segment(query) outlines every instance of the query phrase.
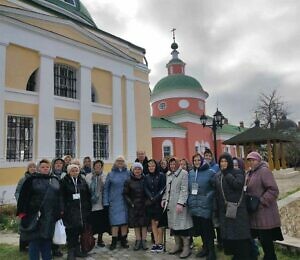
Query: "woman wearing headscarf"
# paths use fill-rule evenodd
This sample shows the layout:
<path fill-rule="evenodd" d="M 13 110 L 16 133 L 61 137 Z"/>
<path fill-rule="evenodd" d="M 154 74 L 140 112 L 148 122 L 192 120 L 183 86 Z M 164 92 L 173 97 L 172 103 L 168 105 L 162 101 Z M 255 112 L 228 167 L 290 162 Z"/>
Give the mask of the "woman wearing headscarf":
<path fill-rule="evenodd" d="M 224 252 L 228 255 L 233 255 L 233 260 L 250 259 L 250 239 L 251 237 L 250 232 L 249 219 L 245 201 L 244 191 L 243 191 L 245 180 L 243 172 L 233 168 L 233 161 L 231 155 L 227 153 L 223 153 L 219 159 L 220 171 L 216 175 L 215 181 L 218 212 L 218 218 L 220 223 L 221 235 L 223 240 Z"/>
<path fill-rule="evenodd" d="M 163 210 L 161 204 L 162 197 L 165 191 L 166 182 L 166 178 L 164 174 L 159 171 L 159 166 L 153 158 L 148 161 L 148 172 L 149 174 L 145 177 L 144 186 L 145 191 L 147 199 L 146 204 L 146 212 L 148 217 L 151 222 L 151 225 L 154 238 L 154 244 L 152 245 L 151 252 L 155 252 L 159 253 L 164 251 L 163 243 L 163 228 L 159 227 L 159 222 L 162 218 Z"/>
<path fill-rule="evenodd" d="M 103 198 L 103 203 L 104 207 L 109 207 L 109 220 L 111 225 L 112 241 L 110 246 L 110 250 L 114 250 L 116 247 L 119 229 L 121 230 L 121 244 L 123 248 L 128 248 L 127 240 L 128 224 L 128 208 L 123 195 L 124 184 L 126 180 L 130 177 L 130 173 L 127 169 L 125 162 L 124 156 L 118 156 L 115 161 L 113 167 L 111 171 L 108 175 L 105 182 Z"/>
<path fill-rule="evenodd" d="M 80 244 L 79 239 L 91 210 L 91 198 L 88 186 L 84 178 L 79 174 L 80 170 L 78 166 L 74 164 L 70 164 L 67 168 L 67 174 L 61 181 L 61 190 L 63 209 L 64 214 L 62 219 L 66 229 L 68 254 L 67 260 L 73 260 L 77 257 L 83 257 L 87 256 L 86 252 L 82 252 L 80 248 Z"/>
<path fill-rule="evenodd" d="M 143 166 L 140 162 L 135 162 L 132 166 L 132 172 L 130 178 L 125 181 L 123 194 L 126 200 L 128 206 L 129 212 L 129 216 L 128 220 L 130 228 L 134 228 L 135 234 L 136 239 L 134 249 L 135 251 L 140 249 L 147 250 L 146 239 L 147 231 L 148 219 L 146 215 L 146 204 L 145 206 L 146 199 L 146 195 L 144 189 L 144 181 Z"/>
<path fill-rule="evenodd" d="M 86 181 L 89 187 L 91 195 L 92 211 L 90 215 L 89 220 L 93 230 L 93 233 L 98 235 L 97 245 L 100 247 L 104 247 L 105 245 L 102 238 L 104 232 L 109 232 L 110 227 L 109 225 L 108 214 L 107 209 L 104 209 L 103 204 L 103 196 L 104 186 L 106 178 L 106 174 L 103 171 L 104 164 L 102 160 L 97 160 L 93 162 L 93 167 L 92 172 L 86 175 Z"/>
<path fill-rule="evenodd" d="M 191 254 L 190 247 L 190 237 L 192 234 L 192 230 L 193 224 L 192 219 L 186 206 L 188 197 L 188 172 L 180 168 L 179 160 L 173 157 L 169 161 L 169 171 L 167 174 L 166 191 L 163 197 L 162 203 L 162 207 L 167 211 L 168 221 L 168 225 L 171 231 L 174 236 L 175 241 L 175 245 L 173 249 L 168 253 L 175 254 L 181 251 L 180 258 L 187 258 Z"/>
<path fill-rule="evenodd" d="M 269 260 L 273 260 L 277 259 L 274 248 L 273 240 L 283 240 L 283 238 L 280 226 L 281 226 L 280 217 L 277 204 L 277 199 L 279 192 L 276 182 L 273 175 L 266 162 L 262 161 L 262 158 L 258 152 L 252 152 L 247 155 L 247 160 L 251 168 L 246 177 L 246 194 L 259 198 L 260 203 L 257 210 L 250 214 L 250 220 L 251 230 L 253 238 L 258 238 L 262 246 L 264 253 L 264 259 Z"/>
<path fill-rule="evenodd" d="M 193 236 L 201 236 L 203 244 L 203 248 L 197 255 L 197 257 L 202 257 L 206 256 L 208 260 L 215 260 L 216 258 L 214 246 L 214 234 L 212 218 L 213 208 L 213 203 L 215 191 L 214 192 L 213 182 L 215 171 L 211 170 L 209 165 L 200 154 L 195 154 L 192 159 L 193 161 L 193 169 L 189 173 L 188 179 L 189 183 L 189 187 L 188 206 L 189 211 L 192 216 L 194 228 Z"/>
<path fill-rule="evenodd" d="M 32 175 L 26 179 L 21 189 L 17 204 L 17 214 L 21 219 L 20 225 L 22 226 L 24 233 L 24 239 L 29 241 L 29 259 L 34 260 L 39 259 L 41 253 L 41 255 L 43 260 L 48 260 L 52 259 L 51 252 L 51 245 L 55 227 L 55 223 L 60 217 L 61 210 L 60 203 L 59 181 L 58 178 L 50 173 L 51 163 L 46 159 L 42 159 L 38 164 L 38 172 Z M 33 220 L 38 219 L 37 225 L 32 226 L 31 223 L 37 223 Z"/>

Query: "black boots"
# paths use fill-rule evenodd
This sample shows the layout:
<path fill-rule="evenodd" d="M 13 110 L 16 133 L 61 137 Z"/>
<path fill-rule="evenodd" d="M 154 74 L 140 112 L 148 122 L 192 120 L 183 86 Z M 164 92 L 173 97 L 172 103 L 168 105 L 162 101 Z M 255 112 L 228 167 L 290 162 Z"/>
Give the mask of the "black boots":
<path fill-rule="evenodd" d="M 80 250 L 80 246 L 78 245 L 75 249 L 75 256 L 77 257 L 84 258 L 82 257 L 86 257 L 89 255 L 87 253 Z"/>
<path fill-rule="evenodd" d="M 110 246 L 109 249 L 112 250 L 116 249 L 117 239 L 117 237 L 112 237 L 112 241 Z"/>
<path fill-rule="evenodd" d="M 127 235 L 123 236 L 121 236 L 121 246 L 124 248 L 129 248 L 129 246 L 127 242 Z"/>

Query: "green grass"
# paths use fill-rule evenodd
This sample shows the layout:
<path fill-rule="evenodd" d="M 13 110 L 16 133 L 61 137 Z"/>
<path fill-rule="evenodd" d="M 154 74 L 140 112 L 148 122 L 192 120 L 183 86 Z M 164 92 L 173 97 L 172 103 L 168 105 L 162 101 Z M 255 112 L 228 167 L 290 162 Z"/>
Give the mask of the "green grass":
<path fill-rule="evenodd" d="M 1 230 L 17 232 L 18 230 L 19 221 L 17 217 L 16 216 L 16 206 L 14 205 L 1 205 L 0 208 L 0 232 Z"/>
<path fill-rule="evenodd" d="M 27 260 L 28 258 L 28 254 L 26 253 L 21 253 L 18 251 L 18 247 L 16 246 L 5 244 L 0 244 L 0 259 L 10 259 Z"/>
<path fill-rule="evenodd" d="M 287 197 L 292 194 L 297 192 L 300 191 L 300 187 L 299 187 L 295 189 L 287 192 L 285 193 L 280 195 L 278 199 L 279 200 L 283 199 Z"/>

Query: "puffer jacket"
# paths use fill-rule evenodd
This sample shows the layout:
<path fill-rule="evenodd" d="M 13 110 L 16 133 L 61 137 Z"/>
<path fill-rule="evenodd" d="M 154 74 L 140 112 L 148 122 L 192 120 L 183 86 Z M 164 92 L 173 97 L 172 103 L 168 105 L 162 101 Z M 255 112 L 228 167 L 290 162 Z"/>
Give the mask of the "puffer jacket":
<path fill-rule="evenodd" d="M 64 214 L 63 215 L 63 221 L 66 228 L 78 228 L 82 227 L 87 221 L 87 219 L 91 211 L 92 206 L 91 205 L 91 197 L 89 189 L 87 184 L 84 178 L 79 174 L 77 181 L 77 187 L 74 183 L 71 176 L 68 173 L 61 181 L 61 191 L 63 210 Z M 80 195 L 80 199 L 73 199 L 73 195 L 78 192 Z"/>
<path fill-rule="evenodd" d="M 213 203 L 215 191 L 212 183 L 214 178 L 215 172 L 211 170 L 209 164 L 204 161 L 204 163 L 198 169 L 194 169 L 189 172 L 188 179 L 189 191 L 188 200 L 187 204 L 188 204 L 189 211 L 192 216 L 199 216 L 207 219 L 212 218 L 213 208 Z M 193 183 L 197 183 L 198 187 L 198 191 L 196 195 L 192 195 L 192 187 Z"/>
<path fill-rule="evenodd" d="M 39 219 L 39 223 L 37 231 L 28 232 L 24 233 L 24 240 L 47 239 L 52 239 L 55 227 L 55 223 L 60 217 L 61 206 L 60 201 L 60 196 L 59 181 L 57 177 L 51 174 L 46 174 L 36 173 L 26 179 L 21 189 L 19 197 L 17 204 L 17 215 L 23 213 L 26 215 L 21 220 L 21 225 L 26 225 L 26 223 L 30 223 L 32 219 L 39 210 L 41 214 Z"/>

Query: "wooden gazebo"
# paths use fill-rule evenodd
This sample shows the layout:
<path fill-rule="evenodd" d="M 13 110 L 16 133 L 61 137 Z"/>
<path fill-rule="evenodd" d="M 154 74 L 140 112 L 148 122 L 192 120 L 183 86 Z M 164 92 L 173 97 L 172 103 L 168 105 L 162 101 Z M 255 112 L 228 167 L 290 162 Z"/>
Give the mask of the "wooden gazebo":
<path fill-rule="evenodd" d="M 285 150 L 284 149 L 283 144 L 289 142 L 293 142 L 290 136 L 281 132 L 276 129 L 267 129 L 261 128 L 259 124 L 260 124 L 259 120 L 255 120 L 255 126 L 246 130 L 240 134 L 235 136 L 234 137 L 223 142 L 223 144 L 230 145 L 237 145 L 237 156 L 241 157 L 239 146 L 244 146 L 244 149 L 246 152 L 256 150 L 257 146 L 263 145 L 267 145 L 267 154 L 269 166 L 271 170 L 275 169 L 279 170 L 281 168 L 285 169 L 287 167 L 286 164 Z"/>

